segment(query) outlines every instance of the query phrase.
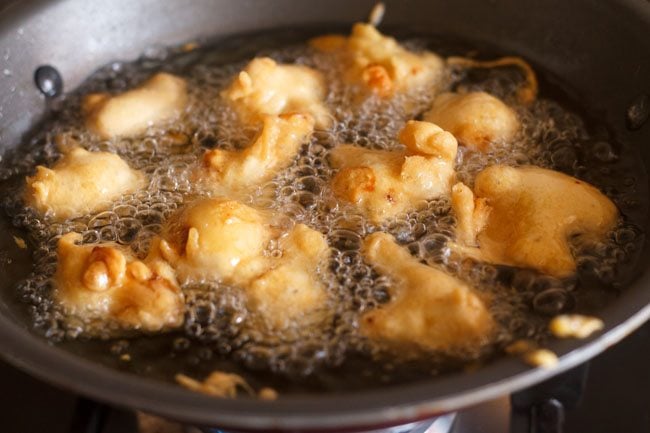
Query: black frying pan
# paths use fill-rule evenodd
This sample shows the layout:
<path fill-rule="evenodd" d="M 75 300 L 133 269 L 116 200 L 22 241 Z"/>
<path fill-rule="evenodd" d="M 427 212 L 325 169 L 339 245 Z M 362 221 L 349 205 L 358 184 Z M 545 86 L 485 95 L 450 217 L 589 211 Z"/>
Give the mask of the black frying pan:
<path fill-rule="evenodd" d="M 516 359 L 501 359 L 472 374 L 457 374 L 388 389 L 330 395 L 289 395 L 275 402 L 214 399 L 173 386 L 114 371 L 54 347 L 32 333 L 14 293 L 15 283 L 30 272 L 30 253 L 17 249 L 5 220 L 0 225 L 0 338 L 3 356 L 14 364 L 50 382 L 111 403 L 143 409 L 185 422 L 253 429 L 300 429 L 323 430 L 393 424 L 454 410 L 527 387 L 589 359 L 620 340 L 650 317 L 650 275 L 644 271 L 650 262 L 650 249 L 646 244 L 641 252 L 632 283 L 600 313 L 606 324 L 605 332 L 584 341 L 558 341 L 549 346 L 562 357 L 558 366 L 549 370 L 531 369 Z M 365 18 L 374 1 L 337 0 L 310 2 L 302 0 L 248 1 L 206 0 L 106 0 L 99 2 L 70 0 L 54 2 L 29 1 L 5 3 L 0 14 L 0 155 L 20 144 L 21 138 L 44 114 L 45 100 L 34 84 L 34 73 L 39 65 L 52 64 L 60 71 L 67 89 L 73 89 L 92 71 L 114 59 L 133 59 L 151 45 L 173 45 L 203 36 L 219 36 L 279 27 L 329 23 L 341 26 Z M 650 92 L 650 4 L 645 0 L 573 1 L 474 0 L 442 1 L 387 1 L 386 25 L 406 26 L 418 32 L 460 35 L 466 39 L 500 47 L 503 52 L 523 55 L 569 85 L 578 99 L 610 127 L 617 140 L 639 154 L 646 166 L 650 163 L 650 126 L 642 126 Z M 650 228 L 644 206 L 628 216 L 647 233 Z M 648 199 L 648 182 L 646 177 L 638 182 L 640 195 Z"/>

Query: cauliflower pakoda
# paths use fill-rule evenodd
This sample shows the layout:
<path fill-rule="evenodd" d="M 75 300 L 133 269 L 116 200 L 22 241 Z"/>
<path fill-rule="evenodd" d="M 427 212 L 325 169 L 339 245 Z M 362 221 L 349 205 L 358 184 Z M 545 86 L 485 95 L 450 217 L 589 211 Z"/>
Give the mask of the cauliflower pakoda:
<path fill-rule="evenodd" d="M 360 85 L 382 97 L 389 97 L 398 92 L 408 92 L 429 85 L 434 85 L 443 76 L 445 67 L 444 62 L 441 58 L 430 52 L 415 53 L 404 48 L 393 38 L 383 35 L 371 24 L 357 23 L 353 27 L 349 37 L 337 35 L 329 35 L 316 38 L 310 41 L 311 46 L 321 51 L 336 53 L 340 56 L 345 68 L 344 79 L 349 82 Z"/>
<path fill-rule="evenodd" d="M 443 93 L 435 99 L 431 109 L 424 116 L 424 120 L 432 122 L 453 134 L 461 144 L 470 149 L 485 152 L 492 146 L 506 144 L 512 140 L 520 127 L 519 121 L 515 112 L 499 99 L 485 92 L 470 92 L 465 94 L 455 93 Z"/>
<path fill-rule="evenodd" d="M 321 73 L 309 67 L 300 65 L 278 64 L 270 58 L 254 58 L 239 74 L 227 89 L 222 92 L 222 97 L 231 102 L 242 120 L 247 123 L 256 123 L 260 121 L 267 115 L 276 115 L 294 113 L 310 114 L 315 118 L 317 127 L 326 128 L 332 123 L 332 117 L 324 102 L 327 91 L 325 80 Z"/>
<path fill-rule="evenodd" d="M 132 330 L 157 331 L 174 328 L 181 326 L 184 318 L 184 298 L 177 284 L 173 269 L 156 254 L 152 254 L 143 261 L 137 260 L 129 250 L 112 243 L 81 245 L 75 244 L 83 238 L 78 233 L 68 233 L 59 239 L 57 252 L 58 262 L 57 269 L 54 279 L 55 297 L 66 315 L 91 323 L 97 322 L 102 328 L 106 323 L 115 324 L 119 329 Z"/>
<path fill-rule="evenodd" d="M 250 304 L 255 310 L 260 311 L 273 328 L 285 328 L 298 318 L 325 305 L 327 299 L 325 287 L 318 274 L 319 268 L 327 266 L 329 254 L 329 247 L 324 236 L 320 233 L 302 224 L 297 224 L 289 233 L 279 240 L 279 247 L 282 252 L 282 256 L 272 261 L 270 269 L 253 281 L 246 290 Z"/>
<path fill-rule="evenodd" d="M 196 282 L 206 279 L 221 281 L 227 284 L 244 285 L 265 271 L 267 265 L 264 253 L 270 240 L 277 237 L 275 228 L 269 218 L 257 210 L 233 200 L 215 198 L 199 200 L 187 207 L 170 226 L 159 245 L 160 254 L 176 267 L 181 282 Z"/>
<path fill-rule="evenodd" d="M 394 281 L 389 293 L 391 298 L 388 303 L 365 313 L 361 319 L 361 332 L 371 339 L 380 341 L 390 346 L 415 347 L 427 350 L 452 350 L 472 347 L 487 342 L 494 327 L 493 319 L 481 298 L 464 282 L 440 270 L 421 263 L 404 248 L 399 246 L 391 235 L 378 232 L 367 237 L 363 244 L 363 256 L 381 274 L 389 277 Z"/>
<path fill-rule="evenodd" d="M 63 220 L 106 209 L 110 203 L 125 194 L 132 193 L 145 185 L 144 174 L 130 168 L 127 163 L 117 155 L 106 152 L 89 152 L 79 147 L 74 147 L 65 151 L 63 157 L 51 168 L 37 166 L 35 175 L 26 179 L 25 202 L 40 213 L 58 220 Z"/>
<path fill-rule="evenodd" d="M 258 184 L 271 179 L 277 172 L 289 166 L 299 152 L 301 145 L 307 141 L 314 128 L 314 121 L 311 115 L 297 114 L 288 114 L 279 116 L 264 116 L 262 129 L 247 148 L 237 151 L 214 149 L 206 151 L 203 158 L 203 167 L 211 186 L 216 188 L 223 187 L 229 190 L 235 190 Z"/>
<path fill-rule="evenodd" d="M 455 177 L 454 165 L 457 149 L 457 142 L 453 135 L 429 122 L 409 121 L 399 134 L 399 141 L 406 146 L 406 150 L 372 150 L 350 145 L 337 146 L 330 152 L 330 164 L 339 170 L 331 183 L 335 196 L 356 205 L 367 217 L 377 223 L 412 209 L 419 202 L 447 194 Z"/>
<path fill-rule="evenodd" d="M 107 93 L 88 94 L 83 101 L 83 111 L 86 117 L 86 124 L 88 128 L 103 138 L 138 135 L 144 132 L 149 126 L 173 119 L 182 113 L 187 103 L 187 88 L 185 80 L 167 73 L 157 73 L 138 87 L 120 94 L 112 96 Z"/>
<path fill-rule="evenodd" d="M 452 191 L 452 207 L 458 219 L 457 234 L 458 244 L 451 244 L 454 250 L 486 262 L 533 269 L 557 277 L 566 277 L 575 273 L 576 263 L 570 248 L 570 239 L 580 237 L 585 240 L 602 239 L 616 224 L 618 213 L 616 206 L 603 194 L 591 185 L 565 174 L 546 169 L 531 166 L 517 168 L 499 165 L 488 167 L 476 176 L 474 193 L 464 184 L 456 184 Z"/>
<path fill-rule="evenodd" d="M 251 309 L 258 312 L 266 324 L 273 328 L 283 328 L 300 318 L 307 320 L 307 316 L 324 304 L 328 297 L 318 275 L 319 268 L 327 262 L 329 251 L 324 235 L 302 224 L 298 224 L 287 232 L 281 228 L 279 222 L 275 223 L 272 216 L 232 200 L 216 199 L 204 199 L 191 206 L 181 215 L 176 227 L 172 228 L 167 232 L 179 231 L 180 235 L 170 235 L 170 241 L 161 240 L 159 246 L 160 254 L 176 266 L 181 281 L 198 281 L 206 279 L 224 282 L 242 288 Z M 267 251 L 270 241 L 275 241 L 281 254 L 272 257 Z"/>

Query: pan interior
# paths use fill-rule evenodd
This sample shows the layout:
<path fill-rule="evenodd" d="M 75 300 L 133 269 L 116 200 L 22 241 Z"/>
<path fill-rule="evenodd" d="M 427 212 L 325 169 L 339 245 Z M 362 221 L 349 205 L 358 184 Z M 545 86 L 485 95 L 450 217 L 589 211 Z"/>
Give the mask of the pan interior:
<path fill-rule="evenodd" d="M 232 339 L 228 322 L 202 323 L 205 308 L 217 309 L 219 317 L 230 317 L 232 305 L 225 305 L 218 299 L 197 297 L 188 312 L 188 323 L 183 331 L 159 336 L 128 336 L 99 340 L 76 336 L 76 331 L 63 325 L 48 297 L 47 275 L 52 273 L 51 233 L 41 234 L 42 224 L 20 206 L 20 184 L 36 163 L 50 163 L 56 159 L 52 129 L 79 133 L 79 96 L 90 91 L 126 89 L 157 70 L 167 70 L 189 78 L 203 94 L 216 100 L 218 91 L 252 56 L 263 53 L 282 61 L 314 62 L 299 43 L 319 32 L 312 28 L 251 34 L 216 41 L 190 53 L 178 48 L 152 50 L 135 63 L 113 63 L 97 71 L 77 90 L 52 104 L 50 117 L 40 124 L 18 152 L 6 154 L 2 175 L 7 228 L 2 238 L 5 267 L 12 273 L 3 290 L 6 310 L 29 328 L 36 321 L 36 333 L 61 348 L 111 368 L 169 382 L 178 371 L 202 377 L 215 369 L 237 372 L 247 378 L 254 387 L 272 386 L 284 394 L 336 392 L 368 389 L 415 382 L 462 371 L 469 359 L 450 355 L 423 359 L 397 360 L 390 354 L 375 352 L 351 337 L 357 312 L 381 303 L 383 294 L 374 282 L 360 295 L 346 299 L 347 292 L 358 290 L 361 281 L 353 279 L 340 295 L 347 307 L 356 303 L 356 310 L 337 311 L 339 335 L 328 335 L 307 344 L 293 344 L 281 354 L 264 344 L 239 347 L 242 343 Z M 504 334 L 489 348 L 468 358 L 473 362 L 486 363 L 501 355 L 503 346 L 515 338 L 536 338 L 542 345 L 549 342 L 544 330 L 548 316 L 566 310 L 596 314 L 626 291 L 625 287 L 638 269 L 647 206 L 645 169 L 637 151 L 613 134 L 607 124 L 579 101 L 568 96 L 571 92 L 556 78 L 536 67 L 542 79 L 541 100 L 530 113 L 521 113 L 531 131 L 524 148 L 530 150 L 530 155 L 496 154 L 493 160 L 513 164 L 533 163 L 557 169 L 587 180 L 606 192 L 616 203 L 625 218 L 601 252 L 586 258 L 576 281 L 559 281 L 505 268 L 477 266 L 467 270 L 450 264 L 451 271 L 478 283 L 490 273 L 499 291 L 509 291 L 508 300 L 500 315 Z M 280 187 L 291 187 L 300 172 L 324 162 L 323 155 L 309 153 L 320 145 L 325 151 L 340 141 L 380 147 L 392 145 L 391 137 L 381 137 L 381 132 L 394 137 L 401 124 L 398 111 L 384 105 L 381 117 L 347 119 L 333 134 L 320 134 L 303 153 Z M 425 237 L 451 230 L 447 203 L 441 201 L 409 221 L 382 227 L 406 244 L 424 249 Z M 397 28 L 388 30 L 415 47 L 425 47 L 444 55 L 463 55 L 478 48 L 479 57 L 488 58 L 504 53 L 491 47 L 471 45 L 453 38 L 424 36 Z M 197 152 L 222 144 L 224 136 L 234 137 L 227 125 L 214 134 L 214 127 L 228 123 L 208 102 L 201 114 L 208 116 L 182 132 L 191 138 L 190 151 Z M 116 151 L 155 175 L 156 169 L 172 159 L 180 172 L 187 161 L 169 154 L 158 155 L 145 141 L 128 144 L 137 150 L 132 153 L 89 138 L 91 149 Z M 507 96 L 517 78 L 504 73 L 472 73 L 459 78 L 468 86 Z M 322 196 L 307 198 L 304 190 L 289 191 L 277 211 L 285 211 L 297 203 L 301 217 L 327 231 L 333 223 L 308 212 L 314 201 L 318 210 Z M 99 240 L 114 240 L 115 226 L 110 221 L 101 226 L 89 218 L 77 222 L 86 233 L 94 232 Z M 162 221 L 139 221 L 146 228 L 127 232 L 127 244 L 141 239 L 144 245 Z M 182 179 L 172 187 L 158 191 L 177 208 L 184 202 Z M 550 307 L 538 301 L 540 296 L 557 296 L 558 290 L 563 298 Z M 484 161 L 472 166 L 467 160 L 468 169 L 460 174 L 470 180 Z M 29 251 L 18 249 L 12 236 L 28 239 Z M 440 262 L 438 245 L 432 245 L 433 255 L 421 258 Z M 331 175 L 325 166 L 315 177 L 317 182 Z M 32 261 L 31 252 L 37 262 L 36 276 L 28 277 Z M 596 260 L 615 263 L 605 272 Z M 246 134 L 231 139 L 235 144 L 245 142 Z M 150 208 L 162 203 L 156 201 L 138 204 Z M 413 234 L 413 227 L 425 226 L 423 233 Z M 426 98 L 418 102 L 423 109 L 429 102 Z M 331 241 L 341 233 L 329 232 Z M 150 214 L 145 218 L 161 218 Z"/>

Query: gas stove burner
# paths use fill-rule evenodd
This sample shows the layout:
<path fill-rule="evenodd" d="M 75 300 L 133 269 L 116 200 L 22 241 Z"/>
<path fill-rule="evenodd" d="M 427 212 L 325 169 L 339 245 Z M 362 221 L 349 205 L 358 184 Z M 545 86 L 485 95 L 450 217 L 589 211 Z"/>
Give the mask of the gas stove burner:
<path fill-rule="evenodd" d="M 452 432 L 453 425 L 456 418 L 456 413 L 452 413 L 430 419 L 406 424 L 394 427 L 360 431 L 355 431 L 355 433 L 448 433 Z M 185 433 L 244 433 L 242 432 L 233 432 L 217 429 L 189 429 L 185 428 Z M 341 431 L 340 433 L 345 433 L 345 431 Z"/>

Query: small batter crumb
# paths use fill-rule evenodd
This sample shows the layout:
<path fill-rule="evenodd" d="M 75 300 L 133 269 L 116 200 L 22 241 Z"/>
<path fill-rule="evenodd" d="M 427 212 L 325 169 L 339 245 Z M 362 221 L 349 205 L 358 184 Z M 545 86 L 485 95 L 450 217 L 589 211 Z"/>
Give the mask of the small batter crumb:
<path fill-rule="evenodd" d="M 216 397 L 227 398 L 236 398 L 239 388 L 251 395 L 255 395 L 254 391 L 246 381 L 240 376 L 236 374 L 215 371 L 201 382 L 182 374 L 176 374 L 175 379 L 180 385 L 192 391 L 199 392 Z"/>
<path fill-rule="evenodd" d="M 268 387 L 264 387 L 259 390 L 258 395 L 259 399 L 263 400 L 272 401 L 276 400 L 278 397 L 278 392 L 272 388 Z"/>
<path fill-rule="evenodd" d="M 527 340 L 517 340 L 512 343 L 505 348 L 505 353 L 512 355 L 522 355 L 530 352 L 536 349 L 537 345 L 533 341 Z"/>
<path fill-rule="evenodd" d="M 13 237 L 13 238 L 17 246 L 21 249 L 26 249 L 27 247 L 25 240 L 20 237 L 14 236 Z"/>
<path fill-rule="evenodd" d="M 553 352 L 547 349 L 537 349 L 524 354 L 523 358 L 526 363 L 530 365 L 535 367 L 546 368 L 552 368 L 558 363 L 558 359 L 557 355 Z"/>
<path fill-rule="evenodd" d="M 574 338 L 583 339 L 588 337 L 594 333 L 603 329 L 604 325 L 603 321 L 595 317 L 576 314 L 571 315 L 560 315 L 553 318 L 549 324 L 549 329 L 554 336 L 558 338 Z"/>
<path fill-rule="evenodd" d="M 183 374 L 178 374 L 174 377 L 177 383 L 189 390 L 206 394 L 211 396 L 223 398 L 236 398 L 239 390 L 242 390 L 252 396 L 256 395 L 260 400 L 275 401 L 278 397 L 278 392 L 272 388 L 268 387 L 263 387 L 256 393 L 252 387 L 247 383 L 245 379 L 236 374 L 218 371 L 214 371 L 206 378 L 201 382 Z"/>

